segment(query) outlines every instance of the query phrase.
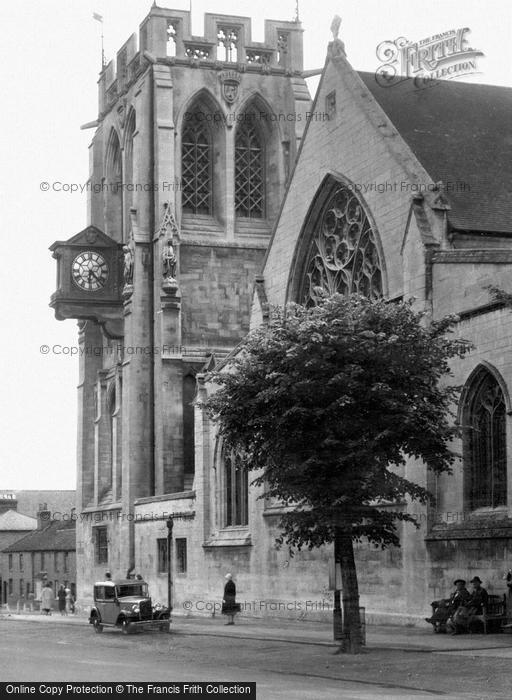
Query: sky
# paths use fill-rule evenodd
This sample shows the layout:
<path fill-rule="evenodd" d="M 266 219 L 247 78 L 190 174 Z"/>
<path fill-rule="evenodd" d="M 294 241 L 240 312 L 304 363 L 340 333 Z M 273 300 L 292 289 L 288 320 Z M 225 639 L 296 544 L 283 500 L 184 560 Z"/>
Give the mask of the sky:
<path fill-rule="evenodd" d="M 76 486 L 76 434 L 78 359 L 72 354 L 77 345 L 76 321 L 57 322 L 48 304 L 55 287 L 56 265 L 48 248 L 54 240 L 65 240 L 84 228 L 87 222 L 85 194 L 65 192 L 53 183 L 85 183 L 88 176 L 88 148 L 93 132 L 79 128 L 97 117 L 97 82 L 101 57 L 100 39 L 101 25 L 92 18 L 93 11 L 102 15 L 106 58 L 111 59 L 148 13 L 151 3 L 146 0 L 28 0 L 0 3 L 0 24 L 3 30 L 0 51 L 2 106 L 0 113 L 1 166 L 0 171 L 0 221 L 4 242 L 0 294 L 2 325 L 0 367 L 3 385 L 1 393 L 0 489 L 68 489 Z M 380 64 L 375 49 L 381 42 L 404 37 L 414 42 L 453 29 L 468 27 L 470 44 L 485 55 L 478 60 L 478 74 L 465 77 L 465 81 L 512 86 L 512 4 L 507 0 L 410 0 L 406 3 L 398 0 L 299 0 L 299 11 L 304 30 L 304 69 L 322 68 L 334 14 L 342 16 L 340 35 L 353 68 L 374 72 Z M 263 41 L 263 19 L 294 19 L 296 0 L 273 1 L 267 0 L 192 0 L 192 30 L 194 35 L 203 35 L 203 13 L 210 12 L 247 16 L 253 19 L 253 41 Z M 160 6 L 189 10 L 189 1 L 160 2 Z M 309 80 L 310 91 L 314 92 L 318 79 Z M 41 182 L 51 183 L 50 191 L 41 190 Z M 42 346 L 49 346 L 50 353 L 41 352 Z"/>

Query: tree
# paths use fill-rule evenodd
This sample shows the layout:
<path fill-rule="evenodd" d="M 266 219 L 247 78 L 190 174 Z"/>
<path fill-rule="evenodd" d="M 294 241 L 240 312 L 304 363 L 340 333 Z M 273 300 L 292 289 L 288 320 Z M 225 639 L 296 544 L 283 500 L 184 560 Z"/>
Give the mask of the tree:
<path fill-rule="evenodd" d="M 279 544 L 287 543 L 291 548 L 315 548 L 333 541 L 342 570 L 343 604 L 343 633 L 346 651 L 357 652 L 360 646 L 359 598 L 353 543 L 364 538 L 380 546 L 399 545 L 396 521 L 418 522 L 412 514 L 378 507 L 380 503 L 401 502 L 405 497 L 425 503 L 429 497 L 427 490 L 403 477 L 400 473 L 408 455 L 422 459 L 435 473 L 449 472 L 453 459 L 448 444 L 456 432 L 449 413 L 456 389 L 441 380 L 450 374 L 449 359 L 467 352 L 468 343 L 448 336 L 456 316 L 427 324 L 422 314 L 414 311 L 411 302 L 390 303 L 383 300 L 371 301 L 363 297 L 334 295 L 311 309 L 294 304 L 272 309 L 270 321 L 247 336 L 230 365 L 209 375 L 219 387 L 203 406 L 216 422 L 227 448 L 241 456 L 248 469 L 260 470 L 253 483 L 265 485 L 267 495 L 278 497 L 290 510 L 281 517 Z"/>

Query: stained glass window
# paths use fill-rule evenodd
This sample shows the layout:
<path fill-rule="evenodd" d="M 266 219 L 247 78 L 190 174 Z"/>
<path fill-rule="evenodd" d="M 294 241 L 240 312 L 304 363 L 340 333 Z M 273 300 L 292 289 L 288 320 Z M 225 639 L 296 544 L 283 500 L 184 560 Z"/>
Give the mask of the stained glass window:
<path fill-rule="evenodd" d="M 201 120 L 194 120 L 187 124 L 183 130 L 182 145 L 182 204 L 184 212 L 195 214 L 204 214 L 208 215 L 212 213 L 211 147 L 209 135 L 207 128 Z"/>
<path fill-rule="evenodd" d="M 248 524 L 248 474 L 247 470 L 244 466 L 241 459 L 232 453 L 224 453 L 224 501 L 225 511 L 224 526 L 243 526 Z"/>
<path fill-rule="evenodd" d="M 264 181 L 263 152 L 258 132 L 254 125 L 249 123 L 242 123 L 237 131 L 235 145 L 235 209 L 238 216 L 253 218 L 262 218 L 264 214 Z"/>
<path fill-rule="evenodd" d="M 470 508 L 475 509 L 485 507 L 496 507 L 506 505 L 507 476 L 506 471 L 506 411 L 503 393 L 497 381 L 490 372 L 484 370 L 476 376 L 469 398 L 469 411 L 467 417 L 465 455 L 469 458 L 470 494 Z"/>
<path fill-rule="evenodd" d="M 345 185 L 340 185 L 329 197 L 313 225 L 313 239 L 307 256 L 300 297 L 300 301 L 308 306 L 316 305 L 325 292 L 330 295 L 336 293 L 348 294 L 358 293 L 372 299 L 382 296 L 382 267 L 376 242 L 376 235 L 358 198 Z"/>

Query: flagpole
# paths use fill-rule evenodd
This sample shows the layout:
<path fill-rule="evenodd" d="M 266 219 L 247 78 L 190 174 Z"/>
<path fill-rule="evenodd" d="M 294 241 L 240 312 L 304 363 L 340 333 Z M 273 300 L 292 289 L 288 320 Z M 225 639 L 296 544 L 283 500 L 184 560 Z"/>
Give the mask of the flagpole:
<path fill-rule="evenodd" d="M 103 20 L 103 16 L 95 12 L 93 12 L 93 19 L 97 21 L 101 24 L 101 59 L 102 71 L 105 66 L 105 62 L 104 41 Z"/>

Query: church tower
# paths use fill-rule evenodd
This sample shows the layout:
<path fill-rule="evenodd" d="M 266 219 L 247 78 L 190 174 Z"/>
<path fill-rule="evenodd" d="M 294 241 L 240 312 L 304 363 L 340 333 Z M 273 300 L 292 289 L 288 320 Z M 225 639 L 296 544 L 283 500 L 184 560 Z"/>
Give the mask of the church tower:
<path fill-rule="evenodd" d="M 58 319 L 78 318 L 80 350 L 78 397 L 77 574 L 79 598 L 90 596 L 91 581 L 103 577 L 106 568 L 119 577 L 135 567 L 134 502 L 192 491 L 196 459 L 194 405 L 197 374 L 229 353 L 248 331 L 252 292 L 305 127 L 310 98 L 303 76 L 301 23 L 265 20 L 265 42 L 252 41 L 250 18 L 206 13 L 203 36 L 192 36 L 190 12 L 154 7 L 140 25 L 139 42 L 133 34 L 99 76 L 99 112 L 90 149 L 88 225 L 81 233 L 51 246 L 58 268 L 57 290 L 50 301 Z"/>

